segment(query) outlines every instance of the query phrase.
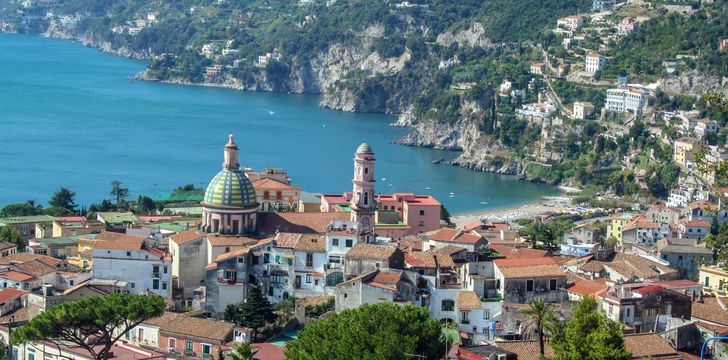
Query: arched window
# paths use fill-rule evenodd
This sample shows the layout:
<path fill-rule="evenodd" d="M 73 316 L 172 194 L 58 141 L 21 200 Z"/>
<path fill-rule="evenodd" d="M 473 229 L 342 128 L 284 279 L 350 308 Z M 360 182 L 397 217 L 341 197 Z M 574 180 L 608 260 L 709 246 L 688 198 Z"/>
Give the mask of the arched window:
<path fill-rule="evenodd" d="M 225 249 L 225 253 L 231 252 L 230 251 L 230 247 L 226 247 Z"/>
<path fill-rule="evenodd" d="M 364 205 L 368 205 L 368 192 L 365 192 L 364 195 L 363 203 Z"/>
<path fill-rule="evenodd" d="M 364 170 L 364 174 L 368 174 L 368 167 L 365 167 Z"/>

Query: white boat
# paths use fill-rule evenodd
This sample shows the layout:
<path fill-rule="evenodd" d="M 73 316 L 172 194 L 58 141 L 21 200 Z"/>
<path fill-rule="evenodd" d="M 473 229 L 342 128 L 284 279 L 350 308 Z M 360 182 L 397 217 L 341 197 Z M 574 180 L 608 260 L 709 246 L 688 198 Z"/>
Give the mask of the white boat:
<path fill-rule="evenodd" d="M 392 187 L 394 185 L 392 184 L 388 184 L 388 187 Z"/>
<path fill-rule="evenodd" d="M 276 113 L 274 111 L 270 111 L 269 109 L 268 113 L 269 115 L 273 115 Z"/>
<path fill-rule="evenodd" d="M 386 181 L 387 179 L 386 178 L 382 178 L 381 181 Z"/>
<path fill-rule="evenodd" d="M 485 205 L 487 205 L 489 203 L 485 201 L 481 201 L 480 204 Z"/>
<path fill-rule="evenodd" d="M 431 190 L 431 188 L 430 187 L 426 187 L 425 190 Z"/>
<path fill-rule="evenodd" d="M 449 198 L 455 198 L 456 197 L 455 194 L 451 194 L 450 193 Z"/>

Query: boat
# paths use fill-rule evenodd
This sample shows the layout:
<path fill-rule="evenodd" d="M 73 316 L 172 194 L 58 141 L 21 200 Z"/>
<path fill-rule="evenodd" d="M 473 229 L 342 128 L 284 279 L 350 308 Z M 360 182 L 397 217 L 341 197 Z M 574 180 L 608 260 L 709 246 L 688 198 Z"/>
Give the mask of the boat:
<path fill-rule="evenodd" d="M 433 160 L 432 163 L 433 164 L 439 164 L 443 162 L 444 161 L 446 160 L 444 158 L 440 158 L 440 159 Z"/>
<path fill-rule="evenodd" d="M 449 196 L 449 198 L 455 198 L 456 197 L 454 193 L 453 195 L 452 192 Z"/>
<path fill-rule="evenodd" d="M 383 177 L 381 180 L 382 181 L 386 181 L 387 179 Z"/>
<path fill-rule="evenodd" d="M 426 187 L 425 190 L 431 190 L 431 188 L 430 187 Z"/>
<path fill-rule="evenodd" d="M 480 204 L 483 205 L 488 205 L 488 202 L 484 201 L 481 201 Z"/>
<path fill-rule="evenodd" d="M 392 184 L 388 184 L 388 187 L 392 187 L 394 185 Z"/>
<path fill-rule="evenodd" d="M 268 111 L 269 116 L 270 115 L 274 115 L 276 113 L 273 111 Z"/>

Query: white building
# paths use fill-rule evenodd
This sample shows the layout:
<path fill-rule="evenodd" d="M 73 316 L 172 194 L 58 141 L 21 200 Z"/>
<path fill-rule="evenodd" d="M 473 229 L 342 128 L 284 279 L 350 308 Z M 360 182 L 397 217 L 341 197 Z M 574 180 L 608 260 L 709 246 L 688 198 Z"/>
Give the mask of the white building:
<path fill-rule="evenodd" d="M 153 293 L 165 297 L 171 297 L 171 275 L 172 259 L 165 252 L 158 249 L 147 247 L 143 241 L 136 242 L 116 241 L 100 241 L 95 244 L 93 251 L 93 279 L 99 279 L 128 281 L 130 293 L 135 294 Z"/>
<path fill-rule="evenodd" d="M 606 109 L 613 112 L 632 112 L 638 116 L 642 114 L 644 108 L 647 102 L 647 94 L 644 90 L 640 89 L 616 88 L 618 89 L 611 89 L 607 90 Z"/>
<path fill-rule="evenodd" d="M 589 102 L 575 102 L 573 106 L 573 112 L 574 118 L 582 120 L 586 119 L 588 117 L 594 113 L 595 108 L 593 104 Z"/>
<path fill-rule="evenodd" d="M 614 8 L 616 4 L 616 0 L 594 0 L 593 2 L 592 11 L 596 12 L 600 12 L 610 10 Z"/>
<path fill-rule="evenodd" d="M 701 119 L 696 122 L 694 129 L 695 134 L 699 139 L 703 139 L 707 133 L 713 133 L 717 132 L 717 122 L 707 119 Z"/>
<path fill-rule="evenodd" d="M 603 55 L 593 52 L 586 55 L 585 59 L 585 71 L 589 73 L 595 73 L 604 69 L 606 65 L 606 59 Z"/>

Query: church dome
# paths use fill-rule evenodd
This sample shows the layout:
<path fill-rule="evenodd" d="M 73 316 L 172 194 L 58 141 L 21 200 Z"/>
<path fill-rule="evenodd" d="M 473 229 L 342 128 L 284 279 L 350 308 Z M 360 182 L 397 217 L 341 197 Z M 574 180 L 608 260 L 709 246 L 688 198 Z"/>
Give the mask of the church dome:
<path fill-rule="evenodd" d="M 357 154 L 373 154 L 373 151 L 369 144 L 365 143 L 363 143 L 357 148 L 356 153 Z"/>
<path fill-rule="evenodd" d="M 244 172 L 240 170 L 240 167 L 237 161 L 238 155 L 238 148 L 234 141 L 234 136 L 230 133 L 229 141 L 224 148 L 224 155 L 223 168 L 210 182 L 206 190 L 202 206 L 234 208 L 254 208 L 258 206 L 255 190 L 251 182 Z"/>
<path fill-rule="evenodd" d="M 204 205 L 243 208 L 258 207 L 255 190 L 251 182 L 243 172 L 238 170 L 223 169 L 211 180 L 205 192 L 204 201 Z"/>

